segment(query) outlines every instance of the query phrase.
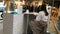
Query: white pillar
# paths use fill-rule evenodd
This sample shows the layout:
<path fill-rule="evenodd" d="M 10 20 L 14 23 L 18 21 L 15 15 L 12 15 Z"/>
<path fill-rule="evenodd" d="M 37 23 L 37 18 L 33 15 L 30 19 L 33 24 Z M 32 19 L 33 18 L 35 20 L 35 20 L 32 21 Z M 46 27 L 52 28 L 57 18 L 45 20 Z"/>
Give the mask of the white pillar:
<path fill-rule="evenodd" d="M 4 14 L 3 25 L 3 33 L 6 34 L 22 34 L 23 32 L 23 14 L 14 14 L 16 15 L 8 14 Z"/>

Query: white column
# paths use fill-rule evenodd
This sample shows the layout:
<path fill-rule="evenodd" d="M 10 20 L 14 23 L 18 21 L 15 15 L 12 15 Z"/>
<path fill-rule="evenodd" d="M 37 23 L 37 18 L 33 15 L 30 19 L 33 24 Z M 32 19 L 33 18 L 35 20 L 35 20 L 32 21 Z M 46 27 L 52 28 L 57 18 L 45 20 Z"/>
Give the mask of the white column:
<path fill-rule="evenodd" d="M 23 32 L 23 14 L 19 14 L 21 15 L 14 15 L 13 22 L 13 34 L 22 34 Z"/>
<path fill-rule="evenodd" d="M 10 14 L 6 14 L 5 13 L 4 17 L 3 21 L 4 19 L 3 24 L 3 33 L 6 34 L 22 34 L 23 32 L 23 14 L 16 14 L 14 15 Z"/>

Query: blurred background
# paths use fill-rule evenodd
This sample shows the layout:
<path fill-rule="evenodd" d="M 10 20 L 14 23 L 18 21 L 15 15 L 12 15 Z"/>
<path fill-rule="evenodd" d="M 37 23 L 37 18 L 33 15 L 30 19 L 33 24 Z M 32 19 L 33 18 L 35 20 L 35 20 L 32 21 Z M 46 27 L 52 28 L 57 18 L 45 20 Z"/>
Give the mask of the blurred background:
<path fill-rule="evenodd" d="M 49 34 L 57 34 L 57 33 L 60 34 L 60 33 L 57 32 L 60 32 L 60 0 L 0 0 L 0 34 L 3 34 L 3 19 L 4 17 L 3 17 L 3 13 L 10 13 L 14 11 L 18 12 L 19 14 L 20 10 L 16 10 L 21 8 L 22 9 L 22 13 L 26 13 L 27 9 L 29 9 L 29 13 L 32 13 L 35 12 L 35 8 L 37 6 L 39 7 L 41 5 L 41 1 L 44 1 L 42 2 L 44 4 L 47 6 L 47 11 L 52 10 L 49 12 L 51 15 L 50 15 L 50 19 L 47 30 Z M 30 33 L 31 34 L 31 32 L 30 29 L 28 28 L 28 31 L 27 31 L 28 33 L 27 34 L 29 34 Z M 55 23 L 57 25 L 54 28 L 53 21 L 57 23 Z M 33 18 L 29 18 L 29 19 L 34 19 L 35 18 L 35 16 Z M 39 13 L 38 11 L 36 13 Z M 56 17 L 54 15 L 56 15 Z M 54 14 L 54 15 L 51 14 Z M 55 12 L 55 11 L 57 11 Z M 21 6 L 21 7 L 20 7 Z M 34 7 L 34 8 L 33 8 Z M 50 12 L 51 12 L 51 13 Z M 56 18 L 56 19 L 55 19 Z"/>

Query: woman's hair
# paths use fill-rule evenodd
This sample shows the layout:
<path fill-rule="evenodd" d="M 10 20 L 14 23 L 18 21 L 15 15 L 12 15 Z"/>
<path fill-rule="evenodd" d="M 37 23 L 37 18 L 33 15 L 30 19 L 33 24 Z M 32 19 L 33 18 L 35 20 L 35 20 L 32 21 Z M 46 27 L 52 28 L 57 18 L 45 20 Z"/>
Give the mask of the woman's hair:
<path fill-rule="evenodd" d="M 58 15 L 58 11 L 56 7 L 53 7 L 52 10 L 52 15 L 50 16 L 57 17 Z M 53 10 L 54 10 L 54 11 L 53 12 Z"/>
<path fill-rule="evenodd" d="M 47 11 L 43 11 L 45 12 L 45 16 L 48 16 L 49 15 Z"/>
<path fill-rule="evenodd" d="M 47 15 L 48 17 L 48 11 L 47 13 L 46 5 L 44 3 L 39 10 L 40 11 L 44 11 L 46 17 Z"/>
<path fill-rule="evenodd" d="M 46 4 L 44 4 L 45 9 L 44 7 L 45 16 L 48 16 L 49 15 L 46 8 Z"/>

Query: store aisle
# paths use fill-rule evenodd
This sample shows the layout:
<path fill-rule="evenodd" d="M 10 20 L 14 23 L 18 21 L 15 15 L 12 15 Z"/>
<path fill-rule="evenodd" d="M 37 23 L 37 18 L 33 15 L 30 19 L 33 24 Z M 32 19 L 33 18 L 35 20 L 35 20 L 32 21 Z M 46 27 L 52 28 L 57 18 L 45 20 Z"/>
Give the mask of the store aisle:
<path fill-rule="evenodd" d="M 0 22 L 0 34 L 3 34 L 3 23 Z"/>

